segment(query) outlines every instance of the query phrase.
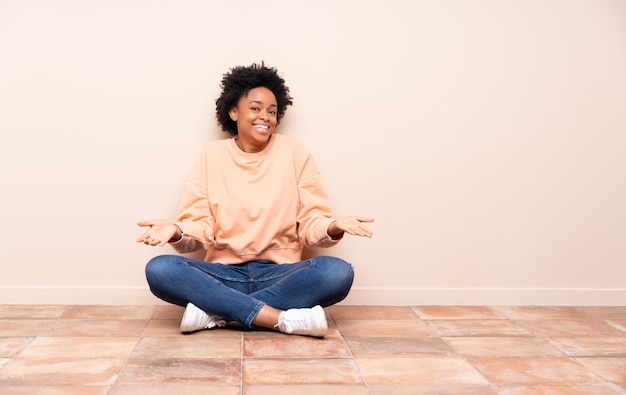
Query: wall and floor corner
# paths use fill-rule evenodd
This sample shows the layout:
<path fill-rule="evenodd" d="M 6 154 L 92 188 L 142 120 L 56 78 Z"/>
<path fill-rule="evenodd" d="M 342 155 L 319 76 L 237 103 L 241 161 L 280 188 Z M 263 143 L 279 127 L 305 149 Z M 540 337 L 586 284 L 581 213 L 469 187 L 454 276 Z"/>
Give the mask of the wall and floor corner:
<path fill-rule="evenodd" d="M 142 268 L 150 257 L 173 250 L 144 247 L 133 242 L 141 232 L 135 221 L 155 217 L 173 218 L 187 172 L 205 142 L 226 136 L 217 128 L 213 112 L 222 74 L 234 65 L 263 61 L 281 70 L 295 99 L 278 131 L 300 137 L 311 150 L 323 175 L 337 216 L 366 215 L 375 217 L 373 240 L 348 239 L 327 252 L 353 261 L 357 275 L 354 288 L 345 304 L 484 305 L 528 304 L 559 305 L 626 305 L 626 297 L 626 22 L 626 3 L 620 0 L 474 1 L 329 1 L 304 3 L 281 0 L 267 2 L 159 1 L 0 0 L 0 241 L 0 303 L 157 304 L 147 289 Z"/>

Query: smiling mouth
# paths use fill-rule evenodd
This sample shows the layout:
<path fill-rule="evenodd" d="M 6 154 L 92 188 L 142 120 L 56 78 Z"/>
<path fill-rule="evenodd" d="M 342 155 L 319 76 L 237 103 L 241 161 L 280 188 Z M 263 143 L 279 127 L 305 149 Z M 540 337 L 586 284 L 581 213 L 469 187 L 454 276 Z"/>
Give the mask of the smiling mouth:
<path fill-rule="evenodd" d="M 254 125 L 254 128 L 259 130 L 262 131 L 267 131 L 269 130 L 269 126 L 263 125 Z"/>

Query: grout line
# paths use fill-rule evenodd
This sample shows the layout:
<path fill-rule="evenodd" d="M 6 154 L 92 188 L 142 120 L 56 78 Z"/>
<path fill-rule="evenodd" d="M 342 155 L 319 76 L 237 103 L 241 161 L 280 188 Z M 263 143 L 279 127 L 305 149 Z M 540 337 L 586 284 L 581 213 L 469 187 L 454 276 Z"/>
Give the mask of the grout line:
<path fill-rule="evenodd" d="M 243 395 L 244 387 L 244 335 L 245 331 L 241 331 L 240 338 L 240 395 Z"/>
<path fill-rule="evenodd" d="M 431 328 L 439 338 L 442 341 L 460 358 L 466 362 L 477 374 L 484 378 L 486 382 L 497 394 L 501 393 L 497 389 L 496 385 L 489 380 L 486 376 L 471 363 L 471 361 L 451 344 L 447 341 L 443 334 L 437 331 L 431 327 Z M 423 320 L 429 327 L 428 320 Z"/>
<path fill-rule="evenodd" d="M 349 353 L 350 357 L 363 381 L 370 395 L 375 395 L 371 388 L 367 380 L 355 358 L 350 347 L 345 339 L 344 335 L 341 331 L 335 319 L 332 314 L 332 311 L 329 311 L 331 319 L 339 334 L 343 342 Z"/>
<path fill-rule="evenodd" d="M 156 307 L 151 316 L 147 320 L 145 325 L 143 329 L 137 338 L 136 342 L 134 346 L 130 351 L 124 360 L 123 360 L 119 370 L 115 376 L 115 380 L 111 384 L 108 391 L 105 393 L 108 395 L 116 386 L 121 374 L 124 370 L 128 364 L 130 357 L 137 347 L 143 338 L 143 336 L 147 328 L 152 321 L 156 312 L 157 308 Z"/>

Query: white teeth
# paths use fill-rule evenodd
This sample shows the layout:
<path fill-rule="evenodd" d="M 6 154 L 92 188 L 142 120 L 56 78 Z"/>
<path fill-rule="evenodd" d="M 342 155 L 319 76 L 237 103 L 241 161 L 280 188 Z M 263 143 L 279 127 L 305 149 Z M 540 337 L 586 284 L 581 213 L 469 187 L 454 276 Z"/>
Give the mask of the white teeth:
<path fill-rule="evenodd" d="M 267 130 L 268 128 L 268 126 L 260 125 L 255 125 L 256 128 L 264 129 Z"/>

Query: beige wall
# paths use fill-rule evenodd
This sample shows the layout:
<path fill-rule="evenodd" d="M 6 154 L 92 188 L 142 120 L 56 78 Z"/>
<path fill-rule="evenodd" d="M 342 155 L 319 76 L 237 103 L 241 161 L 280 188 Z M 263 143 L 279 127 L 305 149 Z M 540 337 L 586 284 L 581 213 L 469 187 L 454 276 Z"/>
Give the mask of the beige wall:
<path fill-rule="evenodd" d="M 302 138 L 314 155 L 326 181 L 336 215 L 368 215 L 376 218 L 374 239 L 348 239 L 327 252 L 353 261 L 358 274 L 348 304 L 626 304 L 626 3 L 622 0 L 330 1 L 164 1 L 0 0 L 0 241 L 0 303 L 157 303 L 146 287 L 142 266 L 153 255 L 172 252 L 171 248 L 153 249 L 134 243 L 141 230 L 134 225 L 140 219 L 174 216 L 186 172 L 206 141 L 225 137 L 216 127 L 213 108 L 221 75 L 231 66 L 263 60 L 282 71 L 296 101 L 278 130 Z"/>

